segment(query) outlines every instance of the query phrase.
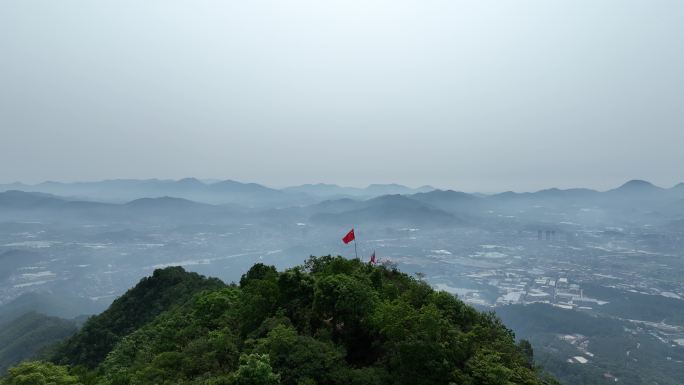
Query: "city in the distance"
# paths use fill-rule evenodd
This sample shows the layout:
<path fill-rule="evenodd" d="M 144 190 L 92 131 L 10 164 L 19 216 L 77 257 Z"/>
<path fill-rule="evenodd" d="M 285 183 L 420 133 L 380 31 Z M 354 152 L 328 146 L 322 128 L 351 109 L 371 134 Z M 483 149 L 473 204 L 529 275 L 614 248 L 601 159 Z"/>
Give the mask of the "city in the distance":
<path fill-rule="evenodd" d="M 684 369 L 684 264 L 681 252 L 684 242 L 684 184 L 663 188 L 641 180 L 632 180 L 605 192 L 583 188 L 553 189 L 524 193 L 473 194 L 424 186 L 415 188 L 394 184 L 353 188 L 318 183 L 277 189 L 258 184 L 188 178 L 179 180 L 138 180 L 128 179 L 73 183 L 8 184 L 0 186 L 0 314 L 3 321 L 30 310 L 67 320 L 98 313 L 155 269 L 175 266 L 234 283 L 256 262 L 285 269 L 302 264 L 309 256 L 338 255 L 367 262 L 374 252 L 376 264 L 401 270 L 484 311 L 494 310 L 519 338 L 531 340 L 537 361 L 559 378 L 613 379 L 633 384 L 647 379 L 664 378 L 675 381 Z M 341 240 L 353 227 L 356 246 Z M 16 357 L 3 352 L 3 369 Z"/>

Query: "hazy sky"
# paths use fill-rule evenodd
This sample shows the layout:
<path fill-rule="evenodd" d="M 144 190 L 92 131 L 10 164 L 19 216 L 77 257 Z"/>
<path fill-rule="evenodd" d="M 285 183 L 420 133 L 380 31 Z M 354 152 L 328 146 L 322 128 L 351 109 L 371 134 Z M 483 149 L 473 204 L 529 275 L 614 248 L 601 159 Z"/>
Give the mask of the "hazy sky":
<path fill-rule="evenodd" d="M 607 188 L 636 177 L 666 186 L 684 181 L 684 1 L 577 0 L 363 1 L 262 1 L 134 0 L 130 1 L 0 0 L 0 181 L 87 180 L 122 177 L 178 178 L 188 176 L 262 182 L 274 186 L 312 182 L 331 182 L 349 185 L 390 182 L 455 188 L 468 191 L 531 190 L 552 186 L 585 186 Z"/>

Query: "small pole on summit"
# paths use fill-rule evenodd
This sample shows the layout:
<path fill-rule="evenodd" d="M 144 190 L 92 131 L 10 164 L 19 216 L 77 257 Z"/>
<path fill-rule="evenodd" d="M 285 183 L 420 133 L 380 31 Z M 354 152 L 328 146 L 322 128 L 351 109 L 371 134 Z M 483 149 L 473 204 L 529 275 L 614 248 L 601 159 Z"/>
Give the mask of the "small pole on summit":
<path fill-rule="evenodd" d="M 355 258 L 358 259 L 357 244 L 356 239 L 354 239 L 355 254 Z"/>

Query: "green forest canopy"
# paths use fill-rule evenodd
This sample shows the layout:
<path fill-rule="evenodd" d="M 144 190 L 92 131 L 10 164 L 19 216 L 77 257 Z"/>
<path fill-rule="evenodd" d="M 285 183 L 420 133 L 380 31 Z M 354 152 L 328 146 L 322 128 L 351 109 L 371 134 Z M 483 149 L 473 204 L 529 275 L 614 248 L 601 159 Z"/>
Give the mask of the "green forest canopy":
<path fill-rule="evenodd" d="M 302 266 L 279 272 L 272 266 L 256 264 L 235 284 L 229 285 L 175 267 L 158 270 L 114 302 L 108 310 L 88 320 L 81 331 L 61 344 L 50 362 L 28 362 L 11 368 L 1 384 L 80 384 L 87 385 L 190 384 L 231 385 L 254 384 L 313 385 L 395 384 L 418 385 L 438 384 L 495 385 L 557 383 L 534 367 L 531 346 L 525 341 L 516 344 L 514 336 L 493 313 L 478 312 L 450 294 L 434 291 L 428 284 L 395 270 L 337 257 L 312 257 Z"/>

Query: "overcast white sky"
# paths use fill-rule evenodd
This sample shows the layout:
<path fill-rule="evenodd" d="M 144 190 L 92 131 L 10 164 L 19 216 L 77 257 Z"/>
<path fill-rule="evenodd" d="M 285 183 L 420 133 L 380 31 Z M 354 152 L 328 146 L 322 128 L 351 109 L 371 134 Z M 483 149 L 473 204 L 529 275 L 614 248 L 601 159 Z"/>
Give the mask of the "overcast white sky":
<path fill-rule="evenodd" d="M 638 177 L 667 187 L 684 180 L 684 0 L 573 0 L 484 0 L 242 1 L 154 0 L 110 1 L 0 0 L 0 182 L 119 178 L 179 178 L 187 176 L 254 181 L 274 186 L 313 182 L 329 182 L 350 185 L 395 182 L 416 186 L 426 184 L 469 191 L 533 190 L 553 186 L 607 188 Z"/>

